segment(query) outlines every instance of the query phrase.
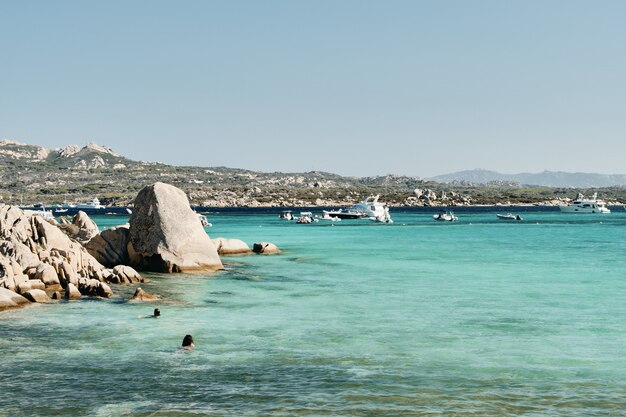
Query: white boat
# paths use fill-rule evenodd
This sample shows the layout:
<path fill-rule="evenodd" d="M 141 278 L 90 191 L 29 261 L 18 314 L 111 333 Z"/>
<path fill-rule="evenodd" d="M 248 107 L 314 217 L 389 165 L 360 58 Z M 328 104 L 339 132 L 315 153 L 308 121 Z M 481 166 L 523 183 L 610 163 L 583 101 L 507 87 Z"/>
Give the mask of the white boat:
<path fill-rule="evenodd" d="M 325 211 L 321 217 L 316 216 L 317 219 L 322 220 L 336 222 L 342 220 L 338 217 L 332 216 L 330 215 L 326 212 Z"/>
<path fill-rule="evenodd" d="M 597 199 L 597 193 L 594 193 L 590 199 L 584 197 L 582 193 L 579 193 L 574 201 L 567 205 L 563 205 L 559 206 L 560 211 L 564 213 L 593 213 L 606 214 L 611 212 L 606 206 L 605 202 Z"/>
<path fill-rule="evenodd" d="M 45 209 L 46 208 L 42 206 L 43 210 L 31 210 L 27 209 L 23 210 L 24 214 L 32 216 L 37 216 L 41 217 L 45 219 L 54 219 L 54 216 L 52 212 Z"/>
<path fill-rule="evenodd" d="M 294 220 L 294 217 L 291 210 L 285 210 L 287 211 L 283 211 L 279 216 L 279 218 L 287 220 Z"/>
<path fill-rule="evenodd" d="M 212 227 L 212 223 L 209 222 L 206 216 L 199 213 L 196 213 L 198 216 L 200 222 L 203 227 Z"/>
<path fill-rule="evenodd" d="M 53 210 L 55 211 L 53 212 L 58 213 L 65 213 L 69 210 L 67 209 L 62 209 L 58 208 Z"/>
<path fill-rule="evenodd" d="M 512 214 L 513 213 L 509 213 L 505 215 L 501 214 L 496 214 L 497 218 L 503 220 L 515 220 L 520 221 L 524 219 L 521 216 Z"/>
<path fill-rule="evenodd" d="M 97 198 L 93 198 L 92 200 L 87 203 L 81 203 L 77 204 L 72 208 L 83 209 L 103 209 L 107 207 L 105 206 L 100 204 L 100 202 Z"/>
<path fill-rule="evenodd" d="M 296 219 L 296 222 L 302 224 L 309 224 L 320 221 L 316 218 L 314 218 L 312 213 L 310 212 L 300 212 L 300 217 Z"/>
<path fill-rule="evenodd" d="M 328 216 L 335 217 L 342 219 L 357 219 L 366 218 L 381 219 L 375 221 L 383 221 L 387 223 L 392 223 L 388 207 L 378 201 L 379 195 L 373 197 L 369 197 L 358 203 L 345 209 L 341 209 L 332 211 L 324 211 Z"/>
<path fill-rule="evenodd" d="M 453 222 L 458 220 L 458 217 L 454 215 L 455 214 L 451 211 L 446 211 L 442 210 L 440 213 L 433 215 L 433 219 L 437 221 L 448 221 Z"/>

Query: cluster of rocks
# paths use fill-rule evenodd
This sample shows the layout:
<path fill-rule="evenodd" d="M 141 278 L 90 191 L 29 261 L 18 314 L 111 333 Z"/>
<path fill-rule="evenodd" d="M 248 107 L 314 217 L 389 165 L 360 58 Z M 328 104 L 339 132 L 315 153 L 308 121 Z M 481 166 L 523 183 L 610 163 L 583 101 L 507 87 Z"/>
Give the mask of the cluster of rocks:
<path fill-rule="evenodd" d="M 131 284 L 145 281 L 137 271 L 180 272 L 217 271 L 224 268 L 219 255 L 270 254 L 281 252 L 276 246 L 268 242 L 255 243 L 252 249 L 242 240 L 218 238 L 212 241 L 200 223 L 198 216 L 191 208 L 184 192 L 176 187 L 162 183 L 156 183 L 142 189 L 134 200 L 134 210 L 129 224 L 99 232 L 97 225 L 84 212 L 80 212 L 69 221 L 48 220 L 38 215 L 27 215 L 20 208 L 0 204 L 0 309 L 15 307 L 31 302 L 43 302 L 61 298 L 72 299 L 88 296 L 109 297 L 113 294 L 108 284 Z M 140 300 L 153 300 L 153 296 L 142 292 L 133 298 Z"/>
<path fill-rule="evenodd" d="M 439 195 L 433 190 L 428 188 L 424 189 L 417 188 L 413 191 L 413 195 L 408 197 L 403 201 L 403 205 L 408 206 L 450 206 L 471 205 L 471 198 L 459 194 L 451 191 L 442 191 Z"/>
<path fill-rule="evenodd" d="M 25 300 L 32 302 L 40 302 L 63 297 L 70 299 L 78 298 L 83 295 L 91 296 L 110 297 L 112 293 L 108 283 L 127 282 L 139 282 L 144 279 L 131 267 L 108 268 L 100 263 L 74 236 L 84 241 L 97 232 L 97 226 L 83 213 L 76 215 L 71 224 L 60 225 L 54 220 L 49 220 L 37 215 L 27 215 L 19 208 L 7 205 L 0 205 L 0 286 L 3 290 L 0 294 L 0 308 L 13 307 L 24 304 Z"/>

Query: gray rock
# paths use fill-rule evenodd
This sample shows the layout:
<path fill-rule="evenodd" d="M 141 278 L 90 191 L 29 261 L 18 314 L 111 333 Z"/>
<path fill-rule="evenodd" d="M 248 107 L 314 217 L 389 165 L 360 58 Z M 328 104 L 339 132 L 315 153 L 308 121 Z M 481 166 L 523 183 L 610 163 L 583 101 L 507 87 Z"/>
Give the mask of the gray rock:
<path fill-rule="evenodd" d="M 154 295 L 147 292 L 140 288 L 137 288 L 134 294 L 131 298 L 130 300 L 133 301 L 154 301 L 158 300 L 158 297 Z"/>
<path fill-rule="evenodd" d="M 144 282 L 144 278 L 136 271 L 131 267 L 122 265 L 118 265 L 113 268 L 110 276 L 106 278 L 107 281 L 116 284 L 130 284 L 135 283 Z"/>
<path fill-rule="evenodd" d="M 12 291 L 5 288 L 0 287 L 0 310 L 19 307 L 29 303 L 28 299 Z"/>
<path fill-rule="evenodd" d="M 95 222 L 83 211 L 79 211 L 73 218 L 71 223 L 60 224 L 59 228 L 71 238 L 83 244 L 86 243 L 99 234 L 99 229 Z"/>
<path fill-rule="evenodd" d="M 253 251 L 258 254 L 276 254 L 280 253 L 280 251 L 278 247 L 272 243 L 266 242 L 257 242 L 259 243 L 254 243 L 253 247 Z"/>
<path fill-rule="evenodd" d="M 45 285 L 41 280 L 34 279 L 30 279 L 20 283 L 17 287 L 18 292 L 22 294 L 28 291 L 35 289 L 44 290 L 46 286 Z"/>
<path fill-rule="evenodd" d="M 65 291 L 64 298 L 70 300 L 77 299 L 81 298 L 82 294 L 81 293 L 75 285 L 71 283 L 68 283 L 66 288 Z"/>
<path fill-rule="evenodd" d="M 134 208 L 130 220 L 128 251 L 131 266 L 144 270 L 163 272 L 210 271 L 223 269 L 223 265 L 211 240 L 200 223 L 197 214 L 190 208 L 188 199 L 183 191 L 173 186 L 158 182 L 142 189 L 134 200 Z"/>
<path fill-rule="evenodd" d="M 33 279 L 37 279 L 42 281 L 46 286 L 59 285 L 60 283 L 58 276 L 55 269 L 51 264 L 41 263 L 35 268 L 35 272 L 32 276 Z"/>
<path fill-rule="evenodd" d="M 249 254 L 253 252 L 246 243 L 241 240 L 237 239 L 230 239 L 218 237 L 219 238 L 212 239 L 213 243 L 215 246 L 219 255 L 230 255 Z"/>
<path fill-rule="evenodd" d="M 78 289 L 82 295 L 103 297 L 107 298 L 111 296 L 112 292 L 110 288 L 107 284 L 100 281 L 96 279 L 90 279 L 80 278 L 78 284 Z"/>
<path fill-rule="evenodd" d="M 124 225 L 105 230 L 85 244 L 87 251 L 97 260 L 102 264 L 108 267 L 112 267 L 118 265 L 127 264 L 129 260 L 127 247 L 128 243 L 129 225 Z"/>
<path fill-rule="evenodd" d="M 39 303 L 44 302 L 48 302 L 50 301 L 50 297 L 46 294 L 46 292 L 40 289 L 32 289 L 28 291 L 22 294 L 22 295 L 30 301 Z"/>

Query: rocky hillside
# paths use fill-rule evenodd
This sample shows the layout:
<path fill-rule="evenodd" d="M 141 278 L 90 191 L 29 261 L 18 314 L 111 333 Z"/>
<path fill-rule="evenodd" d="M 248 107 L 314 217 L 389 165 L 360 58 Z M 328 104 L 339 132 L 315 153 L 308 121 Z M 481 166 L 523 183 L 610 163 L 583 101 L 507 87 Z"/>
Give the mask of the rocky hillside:
<path fill-rule="evenodd" d="M 128 205 L 142 187 L 159 181 L 171 184 L 184 190 L 193 205 L 212 207 L 241 206 L 340 206 L 353 203 L 371 195 L 380 194 L 381 200 L 391 205 L 419 206 L 423 205 L 442 206 L 455 205 L 509 203 L 514 204 L 557 203 L 582 191 L 586 193 L 597 191 L 602 198 L 613 201 L 626 201 L 626 190 L 622 187 L 587 190 L 522 186 L 516 183 L 495 182 L 485 185 L 478 185 L 468 182 L 441 183 L 414 177 L 392 175 L 357 178 L 316 171 L 303 173 L 259 172 L 221 167 L 184 167 L 128 159 L 107 147 L 92 143 L 82 147 L 74 145 L 57 149 L 50 149 L 3 139 L 0 143 L 0 201 L 9 204 L 27 205 L 41 202 L 47 205 L 89 200 L 95 196 L 108 205 Z"/>

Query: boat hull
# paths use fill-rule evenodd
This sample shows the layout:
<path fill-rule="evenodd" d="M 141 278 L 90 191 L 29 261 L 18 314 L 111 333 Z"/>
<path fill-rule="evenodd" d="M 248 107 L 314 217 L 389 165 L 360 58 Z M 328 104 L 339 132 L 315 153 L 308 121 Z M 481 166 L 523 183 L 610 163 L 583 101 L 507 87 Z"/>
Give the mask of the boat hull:
<path fill-rule="evenodd" d="M 366 214 L 362 213 L 349 212 L 331 211 L 324 211 L 324 213 L 325 213 L 332 217 L 336 217 L 340 219 L 360 219 L 366 217 Z"/>
<path fill-rule="evenodd" d="M 609 209 L 605 207 L 588 208 L 584 207 L 572 206 L 559 206 L 560 211 L 564 213 L 568 213 L 591 214 L 606 214 L 611 213 Z"/>

